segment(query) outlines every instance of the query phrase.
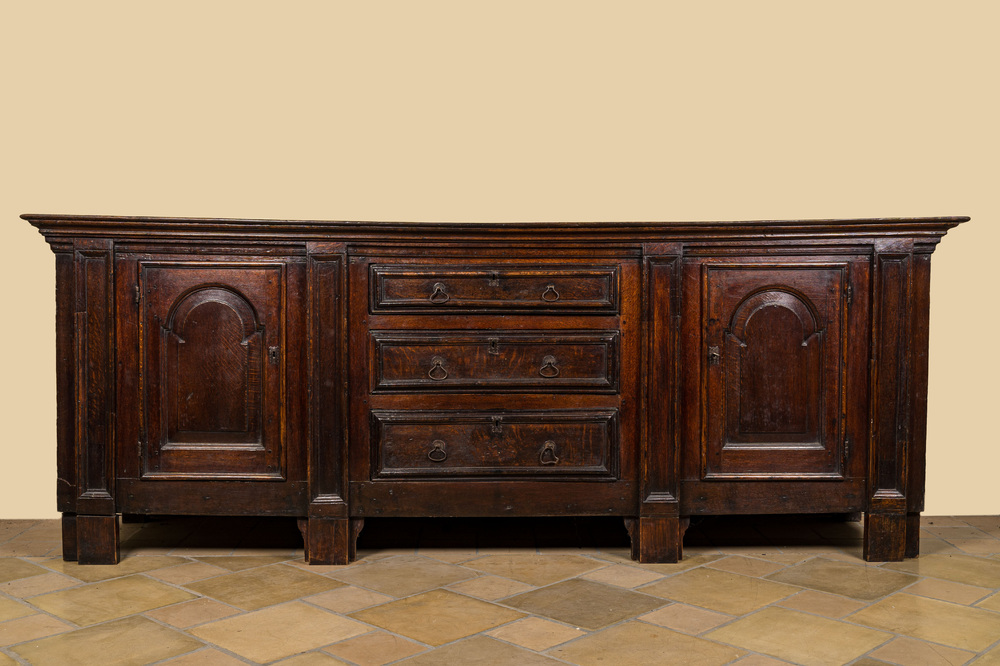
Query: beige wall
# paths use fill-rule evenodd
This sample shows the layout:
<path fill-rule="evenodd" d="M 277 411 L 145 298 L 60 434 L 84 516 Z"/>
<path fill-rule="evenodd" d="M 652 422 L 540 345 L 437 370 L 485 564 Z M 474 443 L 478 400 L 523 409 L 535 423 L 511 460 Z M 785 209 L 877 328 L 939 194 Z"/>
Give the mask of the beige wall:
<path fill-rule="evenodd" d="M 0 3 L 0 109 L 0 232 L 3 240 L 0 410 L 0 517 L 55 516 L 53 259 L 41 237 L 17 215 L 24 212 L 348 219 L 465 220 L 670 220 L 971 214 L 973 222 L 950 233 L 934 256 L 927 510 L 931 514 L 1000 514 L 999 355 L 996 351 L 1000 185 L 999 3 L 994 0 L 817 3 L 789 2 L 326 2 L 34 2 Z"/>

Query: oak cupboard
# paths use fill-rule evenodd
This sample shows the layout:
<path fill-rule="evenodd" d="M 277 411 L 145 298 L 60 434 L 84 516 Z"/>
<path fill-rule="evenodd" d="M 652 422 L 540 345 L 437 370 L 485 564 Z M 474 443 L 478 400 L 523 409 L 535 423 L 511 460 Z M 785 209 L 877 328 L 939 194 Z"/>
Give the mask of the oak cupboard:
<path fill-rule="evenodd" d="M 917 555 L 919 515 L 923 507 L 930 257 L 941 236 L 968 217 L 679 223 L 440 224 L 25 215 L 50 244 L 56 258 L 58 506 L 63 515 L 64 558 L 85 563 L 118 562 L 118 514 L 274 515 L 298 517 L 311 563 L 349 563 L 365 518 L 380 516 L 622 516 L 631 534 L 633 557 L 643 562 L 677 562 L 690 516 L 751 513 L 865 513 L 865 559 L 896 560 Z"/>

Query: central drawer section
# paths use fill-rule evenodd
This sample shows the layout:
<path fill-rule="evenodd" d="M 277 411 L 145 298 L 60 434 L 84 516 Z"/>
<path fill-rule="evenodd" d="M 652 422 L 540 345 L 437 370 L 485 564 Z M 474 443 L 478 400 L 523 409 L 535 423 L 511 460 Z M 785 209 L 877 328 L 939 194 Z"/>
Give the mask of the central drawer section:
<path fill-rule="evenodd" d="M 585 254 L 578 249 L 481 247 L 476 255 L 440 249 L 438 255 L 399 254 L 358 251 L 350 260 L 351 390 L 352 424 L 368 426 L 351 434 L 350 477 L 356 515 L 529 515 L 543 510 L 582 515 L 632 513 L 637 499 L 636 415 L 640 301 L 622 298 L 622 293 L 639 293 L 640 268 L 637 249 L 613 249 Z"/>
<path fill-rule="evenodd" d="M 433 391 L 476 391 L 514 390 L 537 392 L 567 391 L 618 392 L 618 331 L 528 331 L 492 330 L 475 332 L 461 331 L 383 331 L 371 331 L 372 391 L 428 390 Z"/>

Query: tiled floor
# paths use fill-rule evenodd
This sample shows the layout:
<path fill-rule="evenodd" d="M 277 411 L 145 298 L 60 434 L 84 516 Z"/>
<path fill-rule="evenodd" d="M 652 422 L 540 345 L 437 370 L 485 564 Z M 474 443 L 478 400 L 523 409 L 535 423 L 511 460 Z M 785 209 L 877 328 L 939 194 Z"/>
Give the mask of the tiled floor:
<path fill-rule="evenodd" d="M 1000 517 L 924 518 L 920 558 L 899 563 L 867 564 L 861 560 L 861 524 L 818 518 L 705 519 L 688 530 L 685 561 L 674 565 L 639 565 L 630 561 L 620 520 L 450 520 L 370 521 L 362 535 L 358 562 L 347 567 L 303 565 L 300 539 L 294 521 L 176 518 L 123 525 L 123 562 L 117 566 L 81 566 L 61 561 L 58 521 L 0 521 L 0 666 L 21 663 L 58 665 L 164 664 L 186 666 L 278 663 L 293 666 L 405 664 L 409 666 L 563 664 L 617 666 L 636 664 L 901 664 L 1000 664 Z"/>

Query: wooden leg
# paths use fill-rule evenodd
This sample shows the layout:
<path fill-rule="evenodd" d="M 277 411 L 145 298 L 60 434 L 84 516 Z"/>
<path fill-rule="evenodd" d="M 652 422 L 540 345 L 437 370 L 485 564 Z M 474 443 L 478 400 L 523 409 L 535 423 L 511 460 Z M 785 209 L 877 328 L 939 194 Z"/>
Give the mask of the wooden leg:
<path fill-rule="evenodd" d="M 364 523 L 363 519 L 343 519 L 309 518 L 305 527 L 304 535 L 306 560 L 309 564 L 333 564 L 338 565 L 347 564 L 356 560 L 356 541 Z"/>
<path fill-rule="evenodd" d="M 645 516 L 637 519 L 627 518 L 626 524 L 631 540 L 631 557 L 641 563 L 676 563 L 682 558 L 683 538 L 690 521 L 689 517 L 665 516 Z"/>
<path fill-rule="evenodd" d="M 917 557 L 919 553 L 920 519 L 920 512 L 915 513 L 908 513 L 906 517 L 906 545 L 905 556 L 909 558 Z"/>
<path fill-rule="evenodd" d="M 864 560 L 869 561 L 900 561 L 904 559 L 907 543 L 907 514 L 871 513 L 866 513 L 864 527 Z"/>
<path fill-rule="evenodd" d="M 62 548 L 63 560 L 68 561 L 77 561 L 78 555 L 76 514 L 68 513 L 62 514 Z"/>
<path fill-rule="evenodd" d="M 119 524 L 117 515 L 105 516 L 95 516 L 77 515 L 76 519 L 77 543 L 77 561 L 81 564 L 117 564 L 120 558 L 119 543 Z"/>

